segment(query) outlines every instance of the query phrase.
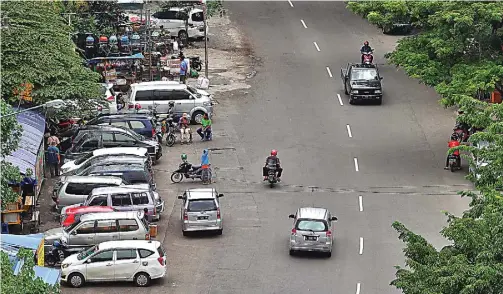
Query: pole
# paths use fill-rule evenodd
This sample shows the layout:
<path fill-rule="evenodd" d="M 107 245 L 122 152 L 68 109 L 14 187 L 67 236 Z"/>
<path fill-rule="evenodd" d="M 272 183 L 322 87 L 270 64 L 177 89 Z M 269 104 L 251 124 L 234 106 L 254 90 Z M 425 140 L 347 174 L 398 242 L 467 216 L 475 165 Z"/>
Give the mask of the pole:
<path fill-rule="evenodd" d="M 146 15 L 147 33 L 147 49 L 149 53 L 149 80 L 151 81 L 153 80 L 152 69 L 152 46 L 151 41 L 150 14 L 150 9 L 147 9 L 146 11 Z"/>
<path fill-rule="evenodd" d="M 207 79 L 208 77 L 208 49 L 207 44 L 208 40 L 207 31 L 207 7 L 206 3 L 203 3 L 203 12 L 204 30 L 204 46 L 205 64 L 205 75 Z"/>

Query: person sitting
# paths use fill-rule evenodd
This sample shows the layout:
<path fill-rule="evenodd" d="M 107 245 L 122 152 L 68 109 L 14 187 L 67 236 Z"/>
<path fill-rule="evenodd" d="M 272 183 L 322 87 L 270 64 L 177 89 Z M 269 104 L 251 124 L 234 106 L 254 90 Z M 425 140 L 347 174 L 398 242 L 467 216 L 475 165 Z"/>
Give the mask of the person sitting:
<path fill-rule="evenodd" d="M 179 126 L 181 134 L 181 143 L 184 144 L 184 139 L 185 139 L 187 144 L 191 142 L 192 140 L 192 135 L 190 127 L 190 120 L 188 117 L 187 113 L 183 113 L 183 114 L 179 121 Z"/>
<path fill-rule="evenodd" d="M 263 168 L 263 171 L 264 181 L 267 180 L 269 169 L 269 165 L 272 165 L 276 167 L 278 181 L 279 183 L 282 173 L 283 169 L 281 167 L 279 158 L 277 156 L 277 150 L 271 150 L 271 155 L 266 158 L 265 165 Z"/>
<path fill-rule="evenodd" d="M 209 120 L 208 114 L 205 113 L 201 122 L 202 128 L 201 126 L 198 130 L 197 128 L 197 132 L 200 136 L 203 141 L 212 139 L 212 132 L 211 127 L 212 123 L 210 118 Z"/>
<path fill-rule="evenodd" d="M 446 160 L 446 164 L 444 168 L 445 169 L 449 169 L 449 157 L 451 156 L 455 156 L 457 162 L 456 162 L 458 167 L 461 167 L 461 159 L 459 150 L 455 150 L 452 154 L 448 154 Z M 449 143 L 448 141 L 448 147 L 451 149 L 460 146 L 459 137 L 457 133 L 453 133 L 451 136 Z"/>

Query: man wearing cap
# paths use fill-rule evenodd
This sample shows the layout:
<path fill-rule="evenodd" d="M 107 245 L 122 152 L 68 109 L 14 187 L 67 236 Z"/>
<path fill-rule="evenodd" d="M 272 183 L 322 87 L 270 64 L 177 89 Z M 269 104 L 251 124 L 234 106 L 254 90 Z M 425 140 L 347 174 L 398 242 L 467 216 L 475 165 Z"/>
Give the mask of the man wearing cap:
<path fill-rule="evenodd" d="M 182 145 L 184 143 L 184 139 L 186 138 L 186 142 L 187 144 L 191 142 L 191 135 L 190 124 L 190 120 L 188 117 L 187 113 L 183 113 L 183 114 L 179 121 L 179 127 L 181 134 L 181 141 Z"/>

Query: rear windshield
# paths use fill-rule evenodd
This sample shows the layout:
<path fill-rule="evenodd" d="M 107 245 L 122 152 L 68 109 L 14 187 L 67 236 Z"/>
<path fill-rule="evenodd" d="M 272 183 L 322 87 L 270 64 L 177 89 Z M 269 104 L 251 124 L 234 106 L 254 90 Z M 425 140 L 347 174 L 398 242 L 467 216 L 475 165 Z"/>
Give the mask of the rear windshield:
<path fill-rule="evenodd" d="M 327 226 L 325 222 L 321 220 L 316 220 L 302 219 L 297 222 L 296 229 L 302 231 L 307 231 L 322 232 L 327 230 Z"/>
<path fill-rule="evenodd" d="M 195 212 L 208 211 L 217 210 L 216 202 L 212 199 L 198 199 L 196 200 L 189 200 L 188 207 L 187 211 L 191 212 Z"/>
<path fill-rule="evenodd" d="M 160 257 L 162 257 L 166 255 L 164 249 L 163 250 L 162 246 L 161 244 L 158 248 L 157 246 L 157 252 L 158 252 Z"/>
<path fill-rule="evenodd" d="M 126 181 L 132 185 L 137 184 L 141 184 L 150 183 L 150 180 L 148 176 L 148 175 L 149 174 L 142 170 L 138 170 L 134 171 L 131 171 L 125 172 L 122 176 Z"/>

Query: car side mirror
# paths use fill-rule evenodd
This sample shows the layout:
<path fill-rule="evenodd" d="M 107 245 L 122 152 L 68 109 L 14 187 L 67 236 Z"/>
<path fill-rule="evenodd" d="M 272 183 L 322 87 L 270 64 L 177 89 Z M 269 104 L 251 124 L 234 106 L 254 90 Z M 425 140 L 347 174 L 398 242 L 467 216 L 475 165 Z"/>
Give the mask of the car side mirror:
<path fill-rule="evenodd" d="M 332 218 L 331 216 L 331 221 L 336 221 L 339 219 L 337 217 L 333 216 Z"/>
<path fill-rule="evenodd" d="M 295 215 L 294 214 L 290 214 L 289 217 L 290 218 L 295 218 Z"/>
<path fill-rule="evenodd" d="M 180 195 L 176 198 L 181 199 L 183 200 L 185 198 L 181 195 Z"/>
<path fill-rule="evenodd" d="M 76 231 L 72 231 L 71 234 L 72 235 L 77 235 L 77 232 Z"/>
<path fill-rule="evenodd" d="M 224 194 L 219 194 L 218 197 L 219 198 L 224 196 Z"/>
<path fill-rule="evenodd" d="M 92 259 L 90 258 L 86 260 L 85 263 L 89 263 L 88 264 L 92 262 Z"/>
<path fill-rule="evenodd" d="M 378 78 L 381 80 L 383 80 L 383 77 Z"/>

